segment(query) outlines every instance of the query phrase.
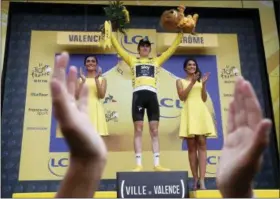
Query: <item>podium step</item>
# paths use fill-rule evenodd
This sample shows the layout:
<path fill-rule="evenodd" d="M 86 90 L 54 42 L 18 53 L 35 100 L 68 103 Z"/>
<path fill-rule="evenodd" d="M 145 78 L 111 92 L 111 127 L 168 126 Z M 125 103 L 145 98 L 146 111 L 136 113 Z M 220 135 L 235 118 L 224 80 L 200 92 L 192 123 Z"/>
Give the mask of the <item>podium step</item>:
<path fill-rule="evenodd" d="M 171 171 L 167 172 L 117 172 L 117 197 L 120 198 L 184 198 L 188 197 L 189 192 L 188 187 L 188 172 L 184 171 Z"/>
<path fill-rule="evenodd" d="M 222 198 L 218 190 L 203 190 L 199 191 L 190 191 L 189 196 L 191 198 Z M 13 198 L 54 198 L 55 194 L 54 192 L 48 192 L 46 193 L 14 193 L 12 197 Z M 280 193 L 279 190 L 254 190 L 255 199 L 256 198 L 279 198 Z M 117 198 L 117 192 L 113 191 L 97 191 L 93 198 Z"/>
<path fill-rule="evenodd" d="M 222 198 L 221 194 L 220 194 L 219 190 L 198 190 L 196 191 L 191 193 L 190 196 L 193 198 Z M 280 191 L 278 190 L 254 190 L 254 198 L 279 198 L 280 195 Z"/>

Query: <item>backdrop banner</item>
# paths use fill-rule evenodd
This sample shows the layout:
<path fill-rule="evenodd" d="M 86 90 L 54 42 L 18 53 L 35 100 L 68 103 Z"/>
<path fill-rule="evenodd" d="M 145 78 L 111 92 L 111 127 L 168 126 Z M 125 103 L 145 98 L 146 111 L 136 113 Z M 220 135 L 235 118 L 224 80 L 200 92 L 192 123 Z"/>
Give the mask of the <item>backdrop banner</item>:
<path fill-rule="evenodd" d="M 86 55 L 93 54 L 98 57 L 100 67 L 102 67 L 103 75 L 107 80 L 108 85 L 106 97 L 102 100 L 110 135 L 104 139 L 109 149 L 108 162 L 102 179 L 114 179 L 118 171 L 130 171 L 135 165 L 135 161 L 133 149 L 133 125 L 131 115 L 132 89 L 131 74 L 129 68 L 116 54 L 113 50 L 104 50 L 94 45 L 90 48 L 83 45 L 73 51 L 70 45 L 60 45 L 68 43 L 63 38 L 69 37 L 70 33 L 51 31 L 32 31 L 30 55 L 27 85 L 26 101 L 21 154 L 19 180 L 53 180 L 62 179 L 68 166 L 68 148 L 53 116 L 49 86 L 49 81 L 56 54 L 67 49 L 70 53 L 70 65 L 74 65 L 85 70 L 84 59 Z M 202 73 L 211 72 L 207 85 L 208 99 L 206 103 L 216 123 L 218 137 L 207 139 L 208 156 L 207 161 L 207 177 L 214 177 L 224 139 L 227 117 L 227 107 L 232 96 L 235 79 L 240 73 L 240 66 L 237 36 L 233 34 L 209 35 L 210 38 L 217 38 L 213 45 L 203 46 L 192 48 L 182 45 L 172 57 L 160 68 L 159 75 L 158 97 L 160 105 L 160 124 L 159 129 L 161 149 L 161 161 L 163 165 L 175 171 L 190 171 L 186 143 L 178 137 L 182 104 L 177 96 L 176 85 L 176 79 L 186 77 L 183 67 L 184 60 L 189 57 L 194 57 L 197 61 Z M 140 39 L 146 37 L 152 42 L 152 56 L 162 53 L 167 47 L 165 42 L 164 33 L 158 33 L 154 30 L 138 29 L 130 29 L 126 37 L 120 36 L 118 38 L 120 43 L 125 50 L 133 56 L 137 55 L 137 45 Z M 146 171 L 153 170 L 153 163 L 148 125 L 146 115 L 145 118 L 143 145 L 143 165 Z M 71 33 L 71 35 L 83 35 L 94 35 L 94 33 Z M 42 49 L 42 45 L 48 47 Z"/>
<path fill-rule="evenodd" d="M 100 32 L 58 32 L 57 35 L 57 44 L 74 45 L 99 45 L 100 38 L 101 34 Z"/>
<path fill-rule="evenodd" d="M 190 7 L 209 7 L 232 8 L 254 8 L 259 10 L 262 33 L 267 67 L 267 69 L 269 76 L 271 94 L 273 105 L 274 116 L 275 120 L 276 132 L 278 143 L 278 150 L 280 150 L 279 113 L 279 57 L 279 38 L 277 33 L 277 29 L 275 16 L 273 2 L 271 1 L 250 1 L 238 0 L 236 1 L 223 1 L 225 2 L 217 1 L 180 1 L 180 4 L 187 5 Z M 1 1 L 1 28 L 2 32 L 1 36 L 2 46 L 2 58 L 4 55 L 5 45 L 7 24 L 9 5 L 9 1 Z M 177 1 L 156 1 L 128 1 L 124 3 L 128 5 L 147 6 L 156 6 L 160 4 L 162 6 L 175 6 L 179 5 Z M 89 4 L 108 4 L 110 1 L 63 1 L 52 1 L 52 3 Z M 45 0 L 17 0 L 23 2 L 32 2 L 49 3 L 49 1 Z M 2 71 L 2 62 L 1 64 L 1 73 Z M 88 45 L 84 43 L 80 45 Z"/>

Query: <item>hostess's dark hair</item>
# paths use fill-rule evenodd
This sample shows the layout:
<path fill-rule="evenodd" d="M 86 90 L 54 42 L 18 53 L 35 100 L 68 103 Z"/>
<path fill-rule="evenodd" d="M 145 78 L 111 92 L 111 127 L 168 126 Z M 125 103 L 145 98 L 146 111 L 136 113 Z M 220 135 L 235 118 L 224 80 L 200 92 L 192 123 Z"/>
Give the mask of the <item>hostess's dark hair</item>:
<path fill-rule="evenodd" d="M 189 61 L 193 61 L 194 62 L 196 66 L 196 70 L 195 73 L 199 73 L 199 77 L 197 81 L 200 82 L 202 74 L 201 75 L 201 70 L 200 70 L 197 62 L 196 59 L 192 58 L 187 58 L 184 62 L 183 66 L 183 70 L 186 71 L 186 68 Z"/>
<path fill-rule="evenodd" d="M 96 61 L 97 65 L 98 64 L 98 60 L 96 56 L 94 55 L 87 55 L 84 59 L 84 65 L 86 65 L 86 60 L 90 57 L 94 57 Z"/>

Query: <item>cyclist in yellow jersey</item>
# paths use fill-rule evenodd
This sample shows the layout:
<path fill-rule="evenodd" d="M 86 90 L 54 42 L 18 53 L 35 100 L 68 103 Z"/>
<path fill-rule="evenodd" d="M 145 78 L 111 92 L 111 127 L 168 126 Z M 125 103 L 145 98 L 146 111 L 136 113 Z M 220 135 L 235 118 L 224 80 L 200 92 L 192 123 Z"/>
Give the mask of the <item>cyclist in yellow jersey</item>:
<path fill-rule="evenodd" d="M 157 70 L 166 60 L 170 58 L 180 44 L 184 34 L 179 32 L 175 40 L 168 50 L 164 52 L 161 56 L 153 58 L 148 58 L 151 51 L 151 44 L 149 40 L 145 39 L 140 40 L 137 49 L 139 53 L 140 57 L 139 58 L 132 56 L 123 49 L 113 33 L 111 39 L 112 39 L 112 43 L 118 53 L 129 66 L 131 68 L 132 74 L 133 97 L 132 102 L 132 116 L 134 123 L 134 148 L 136 157 L 136 161 L 137 165 L 134 171 L 143 171 L 142 162 L 142 158 L 141 154 L 142 150 L 142 141 L 143 121 L 145 110 L 146 109 L 149 122 L 150 133 L 152 141 L 152 145 L 154 156 L 154 171 L 169 171 L 169 169 L 160 166 L 159 158 L 159 154 L 160 150 L 159 147 L 158 130 L 160 113 L 158 100 L 157 95 Z"/>

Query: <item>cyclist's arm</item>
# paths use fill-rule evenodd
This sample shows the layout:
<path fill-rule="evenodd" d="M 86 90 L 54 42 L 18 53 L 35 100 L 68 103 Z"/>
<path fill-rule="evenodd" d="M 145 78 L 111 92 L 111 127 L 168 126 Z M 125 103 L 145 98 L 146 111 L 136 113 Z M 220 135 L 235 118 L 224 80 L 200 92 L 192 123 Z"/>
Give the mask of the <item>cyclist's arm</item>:
<path fill-rule="evenodd" d="M 183 33 L 180 32 L 176 37 L 175 41 L 172 44 L 163 54 L 162 52 L 162 55 L 156 58 L 156 60 L 159 66 L 160 66 L 173 55 L 177 48 L 181 42 L 183 37 Z"/>
<path fill-rule="evenodd" d="M 111 40 L 113 45 L 117 52 L 128 65 L 131 66 L 131 55 L 128 54 L 130 53 L 128 53 L 122 48 L 114 34 L 115 33 L 112 33 Z"/>

